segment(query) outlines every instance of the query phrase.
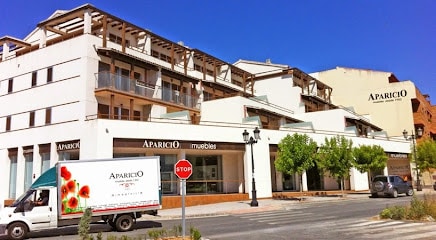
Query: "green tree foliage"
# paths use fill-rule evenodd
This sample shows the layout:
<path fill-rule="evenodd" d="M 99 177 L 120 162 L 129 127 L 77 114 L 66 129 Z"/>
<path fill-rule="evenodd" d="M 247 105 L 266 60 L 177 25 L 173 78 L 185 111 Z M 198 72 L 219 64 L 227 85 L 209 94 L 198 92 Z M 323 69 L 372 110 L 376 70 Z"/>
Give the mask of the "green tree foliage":
<path fill-rule="evenodd" d="M 279 142 L 278 147 L 278 154 L 277 158 L 275 162 L 275 168 L 279 171 L 290 175 L 296 173 L 301 174 L 315 165 L 317 145 L 315 141 L 305 134 L 298 134 L 296 133 L 291 136 L 289 134 Z"/>
<path fill-rule="evenodd" d="M 341 181 L 341 190 L 343 190 L 343 180 L 349 177 L 351 167 L 353 167 L 352 141 L 347 139 L 343 136 L 335 136 L 337 137 L 325 138 L 325 143 L 320 147 L 318 155 L 319 156 L 317 164 L 319 168 L 326 172 L 331 176 Z"/>
<path fill-rule="evenodd" d="M 381 146 L 375 145 L 370 146 L 368 145 L 361 145 L 361 146 L 353 148 L 354 164 L 355 168 L 362 173 L 367 172 L 371 173 L 372 172 L 382 169 L 386 166 L 388 158 L 384 150 Z"/>
<path fill-rule="evenodd" d="M 419 170 L 423 170 L 430 171 L 431 168 L 436 168 L 436 142 L 430 139 L 426 139 L 418 145 L 417 146 L 417 156 L 415 161 L 417 166 L 418 166 Z"/>

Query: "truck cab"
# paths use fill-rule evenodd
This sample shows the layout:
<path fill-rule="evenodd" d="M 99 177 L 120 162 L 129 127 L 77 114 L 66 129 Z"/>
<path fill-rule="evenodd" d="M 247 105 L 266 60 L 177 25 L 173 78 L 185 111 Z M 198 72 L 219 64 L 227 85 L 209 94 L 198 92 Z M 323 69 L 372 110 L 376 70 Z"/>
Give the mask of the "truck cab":
<path fill-rule="evenodd" d="M 6 207 L 1 211 L 0 220 L 0 234 L 6 235 L 7 234 L 10 239 L 24 239 L 29 231 L 33 231 L 45 229 L 56 228 L 57 226 L 57 196 L 56 187 L 42 187 L 38 188 L 30 189 L 22 195 L 10 206 Z M 48 199 L 47 203 L 42 203 L 42 198 L 40 197 L 48 193 Z"/>

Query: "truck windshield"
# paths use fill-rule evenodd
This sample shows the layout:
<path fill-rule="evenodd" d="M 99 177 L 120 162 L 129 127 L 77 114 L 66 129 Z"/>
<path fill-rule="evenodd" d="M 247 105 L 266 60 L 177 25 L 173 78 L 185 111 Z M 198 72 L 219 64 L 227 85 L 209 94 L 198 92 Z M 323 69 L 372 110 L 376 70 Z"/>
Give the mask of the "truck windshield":
<path fill-rule="evenodd" d="M 21 195 L 20 197 L 15 200 L 11 206 L 12 207 L 16 207 L 20 204 L 19 203 L 29 198 L 35 191 L 34 189 L 31 189 Z"/>

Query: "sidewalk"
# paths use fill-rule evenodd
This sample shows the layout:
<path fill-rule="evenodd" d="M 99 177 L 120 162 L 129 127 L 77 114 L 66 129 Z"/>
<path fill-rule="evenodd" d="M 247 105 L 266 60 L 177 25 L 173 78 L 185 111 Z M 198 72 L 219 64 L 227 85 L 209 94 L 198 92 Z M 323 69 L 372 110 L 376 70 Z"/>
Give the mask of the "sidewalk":
<path fill-rule="evenodd" d="M 348 193 L 341 196 L 336 195 L 330 196 L 304 196 L 300 198 L 284 199 L 258 199 L 258 207 L 251 207 L 250 204 L 251 200 L 231 202 L 224 202 L 220 203 L 185 207 L 185 218 L 192 218 L 199 217 L 223 215 L 245 213 L 258 212 L 291 208 L 308 202 L 321 201 L 340 201 L 367 198 L 370 196 L 369 192 L 361 192 L 357 193 Z M 170 209 L 165 209 L 159 210 L 157 216 L 147 215 L 142 216 L 141 220 L 177 219 L 182 218 L 182 208 L 174 208 Z"/>

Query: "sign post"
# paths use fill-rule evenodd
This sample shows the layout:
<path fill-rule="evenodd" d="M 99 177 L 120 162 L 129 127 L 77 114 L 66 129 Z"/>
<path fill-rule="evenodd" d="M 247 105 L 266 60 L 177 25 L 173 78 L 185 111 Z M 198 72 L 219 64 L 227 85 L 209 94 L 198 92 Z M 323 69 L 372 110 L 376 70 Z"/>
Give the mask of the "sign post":
<path fill-rule="evenodd" d="M 188 160 L 184 159 L 180 159 L 175 165 L 174 168 L 174 172 L 176 176 L 180 179 L 181 179 L 182 185 L 182 236 L 184 240 L 186 227 L 185 214 L 185 205 L 186 185 L 186 179 L 188 179 L 192 174 L 192 165 Z"/>

